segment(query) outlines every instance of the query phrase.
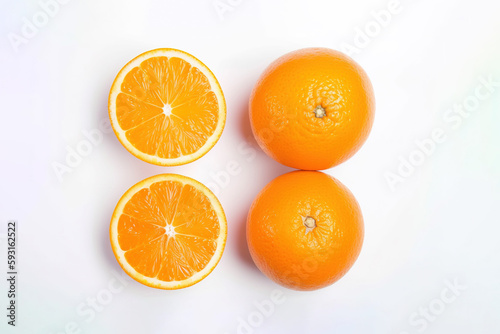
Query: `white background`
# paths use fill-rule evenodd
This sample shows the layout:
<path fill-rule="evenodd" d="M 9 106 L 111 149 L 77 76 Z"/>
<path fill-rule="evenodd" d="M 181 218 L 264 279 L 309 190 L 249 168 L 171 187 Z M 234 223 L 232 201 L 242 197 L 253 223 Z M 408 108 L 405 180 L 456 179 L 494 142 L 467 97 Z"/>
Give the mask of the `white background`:
<path fill-rule="evenodd" d="M 43 9 L 37 1 L 0 1 L 1 182 L 0 186 L 1 266 L 4 273 L 7 219 L 19 220 L 19 272 L 18 327 L 6 326 L 6 280 L 0 279 L 1 333 L 65 333 L 65 327 L 78 326 L 80 333 L 480 333 L 500 333 L 500 260 L 498 200 L 500 193 L 500 86 L 457 126 L 443 119 L 454 105 L 473 98 L 481 77 L 500 81 L 500 3 L 491 0 L 459 1 L 402 0 L 387 24 L 378 30 L 372 12 L 387 9 L 390 1 L 280 1 L 210 0 L 188 1 L 73 0 L 63 6 L 33 35 L 15 48 L 8 39 L 17 33 Z M 335 285 L 315 292 L 296 292 L 279 287 L 261 274 L 251 261 L 246 246 L 244 228 L 247 211 L 255 195 L 273 178 L 289 170 L 266 156 L 252 140 L 246 106 L 252 86 L 267 65 L 282 54 L 302 47 L 319 46 L 339 49 L 345 43 L 355 46 L 355 37 L 368 26 L 372 37 L 351 56 L 363 66 L 374 84 L 377 102 L 376 120 L 371 135 L 359 153 L 345 163 L 326 172 L 347 185 L 357 197 L 365 217 L 366 234 L 363 250 L 353 269 Z M 98 129 L 101 121 L 107 122 L 107 96 L 112 82 L 119 69 L 134 56 L 157 47 L 175 47 L 191 53 L 207 64 L 218 77 L 227 99 L 228 110 L 226 127 L 218 144 L 202 159 L 182 167 L 164 168 L 144 163 L 127 152 L 111 132 L 59 182 L 52 164 L 64 163 L 69 149 L 74 149 L 85 140 L 83 132 Z M 132 280 L 93 316 L 76 310 L 93 298 L 110 296 L 108 286 L 121 270 L 113 256 L 108 239 L 109 220 L 119 197 L 131 186 L 146 177 L 165 172 L 181 173 L 211 185 L 226 211 L 229 227 L 228 241 L 222 260 L 212 274 L 195 286 L 177 291 L 162 291 L 146 287 Z M 413 172 L 391 189 L 384 175 L 397 172 L 402 157 L 418 156 L 416 141 L 425 140 L 438 127 L 447 135 Z M 269 314 L 262 315 L 254 303 L 269 300 L 274 290 L 283 292 L 282 302 Z M 456 294 L 453 302 L 443 303 L 441 295 L 451 296 L 446 280 L 467 287 Z M 239 173 L 217 183 L 216 175 L 224 174 L 230 160 L 239 163 Z M 216 6 L 231 6 L 223 13 Z M 430 312 L 427 321 L 422 312 Z"/>

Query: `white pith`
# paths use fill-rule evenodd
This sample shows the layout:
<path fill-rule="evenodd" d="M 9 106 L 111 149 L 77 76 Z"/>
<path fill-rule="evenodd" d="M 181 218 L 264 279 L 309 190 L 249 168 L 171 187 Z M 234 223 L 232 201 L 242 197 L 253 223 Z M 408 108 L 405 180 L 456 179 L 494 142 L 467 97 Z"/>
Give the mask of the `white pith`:
<path fill-rule="evenodd" d="M 131 154 L 143 160 L 156 165 L 169 166 L 181 165 L 196 160 L 208 152 L 215 144 L 218 140 L 224 128 L 226 116 L 226 106 L 224 96 L 217 79 L 207 66 L 193 56 L 180 50 L 172 49 L 158 49 L 143 53 L 132 60 L 123 67 L 118 74 L 113 84 L 110 92 L 108 104 L 110 120 L 115 133 L 119 140 Z M 200 70 L 209 81 L 211 89 L 217 97 L 219 107 L 218 122 L 213 133 L 197 151 L 191 154 L 186 155 L 182 155 L 176 158 L 163 158 L 140 151 L 131 144 L 126 137 L 126 131 L 121 128 L 118 122 L 116 114 L 116 100 L 118 95 L 121 91 L 121 86 L 126 75 L 134 68 L 139 66 L 143 61 L 153 57 L 159 57 L 159 56 L 180 58 L 184 60 Z M 171 116 L 172 107 L 167 103 L 163 108 L 163 113 L 167 116 Z"/>
<path fill-rule="evenodd" d="M 221 258 L 225 245 L 227 234 L 227 223 L 223 209 L 219 201 L 209 189 L 199 182 L 195 180 L 181 175 L 173 174 L 161 174 L 146 179 L 138 183 L 129 189 L 122 197 L 118 203 L 113 214 L 110 226 L 110 238 L 113 250 L 120 265 L 127 274 L 139 282 L 151 287 L 162 289 L 175 289 L 190 286 L 200 281 L 208 275 L 215 267 Z M 128 262 L 125 257 L 125 252 L 121 248 L 118 241 L 118 222 L 125 206 L 135 193 L 144 188 L 148 188 L 153 183 L 169 180 L 174 181 L 193 186 L 209 198 L 218 218 L 220 231 L 216 241 L 217 247 L 212 257 L 208 263 L 203 269 L 187 279 L 180 281 L 172 281 L 168 282 L 159 280 L 160 279 L 145 276 L 134 269 Z M 165 234 L 175 238 L 175 230 L 172 225 L 168 224 L 165 228 Z"/>

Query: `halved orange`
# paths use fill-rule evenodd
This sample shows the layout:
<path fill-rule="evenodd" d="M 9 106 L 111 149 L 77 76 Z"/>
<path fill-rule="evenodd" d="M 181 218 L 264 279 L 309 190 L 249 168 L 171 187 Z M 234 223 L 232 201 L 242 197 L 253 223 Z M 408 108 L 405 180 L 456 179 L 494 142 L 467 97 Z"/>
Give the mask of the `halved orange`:
<path fill-rule="evenodd" d="M 152 50 L 139 55 L 123 67 L 113 82 L 109 96 L 108 107 L 112 127 L 122 145 L 132 154 L 142 160 L 156 165 L 171 166 L 189 163 L 203 156 L 215 145 L 222 133 L 226 117 L 226 105 L 222 90 L 216 78 L 207 66 L 193 56 L 180 50 L 163 48 Z"/>
<path fill-rule="evenodd" d="M 175 174 L 161 174 L 143 180 L 129 189 L 118 202 L 112 217 L 110 227 L 110 237 L 112 249 L 119 264 L 127 274 L 137 281 L 151 287 L 162 289 L 177 289 L 190 286 L 200 281 L 210 274 L 220 260 L 225 246 L 227 234 L 227 223 L 223 209 L 217 198 L 206 186 L 191 178 Z"/>

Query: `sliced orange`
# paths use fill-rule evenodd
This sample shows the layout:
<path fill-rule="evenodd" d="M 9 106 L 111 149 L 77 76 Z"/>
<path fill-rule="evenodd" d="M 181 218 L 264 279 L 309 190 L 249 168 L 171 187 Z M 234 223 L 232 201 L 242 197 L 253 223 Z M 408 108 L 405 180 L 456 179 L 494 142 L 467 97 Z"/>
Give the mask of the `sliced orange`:
<path fill-rule="evenodd" d="M 177 289 L 190 286 L 200 281 L 210 274 L 220 260 L 225 246 L 227 234 L 227 224 L 223 208 L 214 194 L 205 186 L 196 180 L 176 174 L 161 174 L 146 179 L 131 187 L 122 197 L 115 208 L 110 225 L 110 237 L 112 249 L 120 265 L 127 274 L 137 281 L 151 287 L 163 289 Z"/>
<path fill-rule="evenodd" d="M 215 76 L 206 65 L 192 55 L 176 49 L 157 49 L 143 53 L 132 60 L 121 69 L 114 81 L 110 92 L 108 105 L 111 124 L 119 140 L 127 150 L 140 159 L 156 165 L 171 166 L 189 163 L 203 156 L 215 145 L 222 133 L 226 117 L 226 105 L 222 90 Z"/>

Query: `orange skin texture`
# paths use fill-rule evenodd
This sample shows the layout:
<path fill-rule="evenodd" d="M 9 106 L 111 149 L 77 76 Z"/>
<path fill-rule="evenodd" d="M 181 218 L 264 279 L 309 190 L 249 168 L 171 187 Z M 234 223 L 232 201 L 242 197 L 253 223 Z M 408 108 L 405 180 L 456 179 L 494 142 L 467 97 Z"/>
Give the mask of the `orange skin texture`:
<path fill-rule="evenodd" d="M 250 120 L 253 133 L 260 147 L 270 156 L 280 163 L 293 168 L 308 170 L 320 170 L 330 168 L 344 162 L 357 152 L 366 140 L 372 127 L 375 109 L 375 101 L 372 85 L 365 71 L 353 60 L 343 53 L 325 48 L 306 48 L 289 53 L 275 60 L 262 74 L 251 95 L 249 105 Z M 326 116 L 318 118 L 314 112 L 317 106 L 321 106 L 326 111 Z"/>
<path fill-rule="evenodd" d="M 345 275 L 355 262 L 361 250 L 364 234 L 364 225 L 361 210 L 354 196 L 344 185 L 334 178 L 321 172 L 311 171 L 295 171 L 280 176 L 273 180 L 258 194 L 251 207 L 247 221 L 247 240 L 251 256 L 256 265 L 264 274 L 275 282 L 287 288 L 298 290 L 315 290 L 331 285 Z M 316 226 L 307 233 L 304 217 L 314 217 Z"/>

